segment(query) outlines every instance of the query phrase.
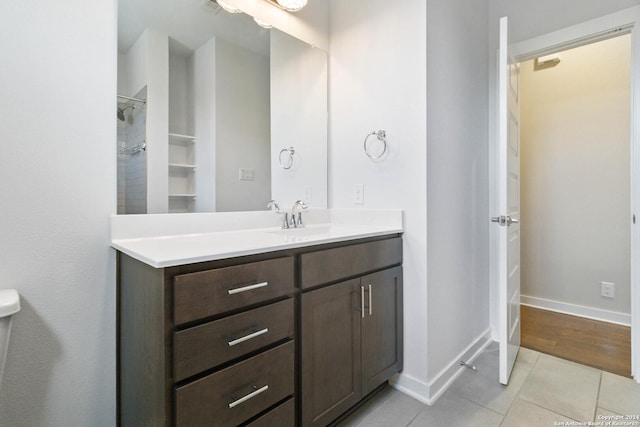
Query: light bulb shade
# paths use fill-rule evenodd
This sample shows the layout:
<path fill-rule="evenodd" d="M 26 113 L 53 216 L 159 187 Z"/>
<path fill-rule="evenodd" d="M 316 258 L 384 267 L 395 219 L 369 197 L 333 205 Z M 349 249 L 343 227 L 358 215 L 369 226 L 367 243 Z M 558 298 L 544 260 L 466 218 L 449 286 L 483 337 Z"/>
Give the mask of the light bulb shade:
<path fill-rule="evenodd" d="M 239 9 L 234 7 L 222 0 L 216 0 L 217 4 L 221 7 L 226 11 L 234 14 L 241 13 L 243 12 Z"/>
<path fill-rule="evenodd" d="M 300 10 L 307 5 L 308 0 L 277 0 L 277 3 L 281 6 L 288 11 L 293 12 L 299 11 Z"/>
<path fill-rule="evenodd" d="M 254 21 L 261 27 L 266 29 L 270 29 L 274 26 L 262 20 L 255 17 L 254 16 Z"/>

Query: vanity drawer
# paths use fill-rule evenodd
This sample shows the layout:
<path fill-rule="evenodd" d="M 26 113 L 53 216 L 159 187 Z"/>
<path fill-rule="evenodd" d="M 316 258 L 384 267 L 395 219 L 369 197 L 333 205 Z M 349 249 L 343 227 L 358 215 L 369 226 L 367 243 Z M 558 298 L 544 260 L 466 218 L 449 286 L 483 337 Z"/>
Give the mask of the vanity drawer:
<path fill-rule="evenodd" d="M 402 238 L 395 238 L 364 243 L 301 254 L 301 285 L 303 289 L 343 279 L 402 263 Z"/>
<path fill-rule="evenodd" d="M 277 407 L 245 426 L 248 427 L 272 427 L 276 426 L 281 427 L 295 427 L 295 401 L 293 397 Z"/>
<path fill-rule="evenodd" d="M 276 259 L 205 271 L 174 276 L 174 283 L 175 321 L 177 325 L 204 318 L 289 294 L 294 290 L 294 264 L 292 256 Z"/>
<path fill-rule="evenodd" d="M 293 299 L 283 301 L 181 331 L 175 333 L 174 348 L 174 370 L 175 380 L 179 381 L 188 377 L 275 342 L 294 337 L 294 324 Z"/>
<path fill-rule="evenodd" d="M 189 384 L 176 389 L 176 425 L 193 427 L 202 426 L 227 426 L 236 425 L 254 416 L 294 393 L 294 342 L 289 342 Z"/>

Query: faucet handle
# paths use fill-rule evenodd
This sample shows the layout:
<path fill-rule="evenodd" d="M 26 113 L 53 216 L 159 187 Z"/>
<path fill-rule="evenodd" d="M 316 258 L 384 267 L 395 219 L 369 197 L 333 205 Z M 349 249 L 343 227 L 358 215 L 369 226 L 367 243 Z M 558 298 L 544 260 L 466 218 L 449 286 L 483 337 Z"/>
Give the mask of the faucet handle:
<path fill-rule="evenodd" d="M 276 213 L 280 213 L 280 209 L 276 201 L 275 200 L 271 200 L 267 205 L 267 208 L 271 209 L 275 207 L 275 211 Z"/>
<path fill-rule="evenodd" d="M 286 212 L 283 213 L 283 218 L 282 229 L 289 229 L 290 227 L 288 216 L 288 213 Z"/>

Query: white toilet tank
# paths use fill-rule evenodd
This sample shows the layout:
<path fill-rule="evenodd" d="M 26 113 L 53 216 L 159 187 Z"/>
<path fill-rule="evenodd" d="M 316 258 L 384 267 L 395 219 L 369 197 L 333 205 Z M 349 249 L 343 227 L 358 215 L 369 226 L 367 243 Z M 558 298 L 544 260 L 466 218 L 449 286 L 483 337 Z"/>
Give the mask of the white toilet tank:
<path fill-rule="evenodd" d="M 12 315 L 20 310 L 20 304 L 19 295 L 17 291 L 13 289 L 0 289 L 0 384 L 1 386 L 5 362 L 8 348 L 11 326 Z"/>

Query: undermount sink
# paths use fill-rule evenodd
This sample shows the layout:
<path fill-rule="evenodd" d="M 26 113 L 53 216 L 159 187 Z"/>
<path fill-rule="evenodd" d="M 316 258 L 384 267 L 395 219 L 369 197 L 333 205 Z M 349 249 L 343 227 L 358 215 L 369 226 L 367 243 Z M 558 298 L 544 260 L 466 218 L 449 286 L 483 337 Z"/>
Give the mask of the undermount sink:
<path fill-rule="evenodd" d="M 298 241 L 313 237 L 323 236 L 327 236 L 331 234 L 331 225 L 318 225 L 316 226 L 307 226 L 302 228 L 298 228 L 280 229 L 267 232 L 273 235 L 283 236 L 287 241 Z"/>

